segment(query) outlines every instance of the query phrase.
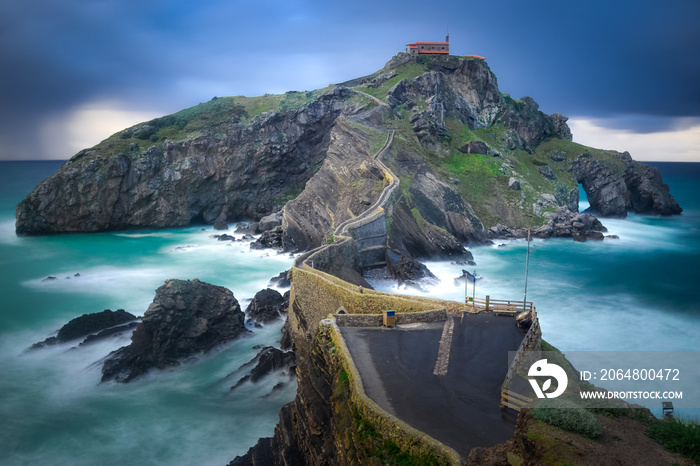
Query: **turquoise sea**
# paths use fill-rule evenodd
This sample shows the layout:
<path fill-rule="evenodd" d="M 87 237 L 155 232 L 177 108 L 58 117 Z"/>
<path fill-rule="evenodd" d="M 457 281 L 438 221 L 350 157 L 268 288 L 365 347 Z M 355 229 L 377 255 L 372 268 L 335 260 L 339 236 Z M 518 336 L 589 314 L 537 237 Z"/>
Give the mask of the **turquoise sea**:
<path fill-rule="evenodd" d="M 259 437 L 272 436 L 280 408 L 295 397 L 296 383 L 281 375 L 228 392 L 241 375 L 226 377 L 258 354 L 255 345 L 278 345 L 282 323 L 269 325 L 208 355 L 170 371 L 154 373 L 129 384 L 100 384 L 101 359 L 130 340 L 125 337 L 74 349 L 70 344 L 25 353 L 28 346 L 51 335 L 69 320 L 82 314 L 122 308 L 140 317 L 147 308 L 157 289 L 167 278 L 198 279 L 231 289 L 244 310 L 255 293 L 268 285 L 269 279 L 292 266 L 290 256 L 250 250 L 247 244 L 232 244 L 208 238 L 214 233 L 210 226 L 203 232 L 201 227 L 167 230 L 19 238 L 14 233 L 14 207 L 42 179 L 58 170 L 59 162 L 0 162 L 0 361 L 0 465 L 224 465 L 256 443 Z M 288 382 L 284 390 L 271 390 L 280 379 Z"/>
<path fill-rule="evenodd" d="M 65 322 L 84 313 L 121 308 L 142 316 L 157 289 L 167 278 L 198 279 L 230 288 L 243 305 L 276 274 L 290 267 L 292 259 L 287 255 L 248 250 L 247 245 L 227 245 L 209 238 L 211 227 L 62 236 L 19 238 L 14 234 L 14 207 L 37 183 L 57 170 L 61 162 L 0 162 L 0 409 L 0 464 L 51 464 L 158 465 L 224 464 L 245 451 L 261 437 L 272 435 L 280 407 L 295 396 L 294 383 L 268 396 L 279 379 L 275 378 L 228 393 L 236 379 L 226 376 L 254 357 L 256 344 L 277 344 L 281 323 L 256 330 L 254 334 L 170 371 L 154 373 L 130 384 L 99 384 L 101 358 L 129 341 L 126 337 L 74 349 L 69 344 L 27 353 L 24 349 L 54 333 Z M 537 307 L 545 339 L 566 352 L 598 350 L 621 351 L 698 351 L 700 342 L 700 164 L 661 164 L 662 175 L 685 212 L 672 218 L 632 215 L 623 220 L 603 219 L 603 224 L 620 239 L 578 244 L 569 239 L 535 240 L 532 244 L 527 298 Z M 497 299 L 523 299 L 526 242 L 520 239 L 471 249 L 477 264 L 476 296 L 489 295 Z M 447 261 L 433 261 L 426 263 L 442 282 L 427 290 L 430 295 L 461 300 L 465 290 L 452 282 L 464 267 Z M 376 283 L 377 288 L 408 293 L 421 293 L 389 283 Z"/>

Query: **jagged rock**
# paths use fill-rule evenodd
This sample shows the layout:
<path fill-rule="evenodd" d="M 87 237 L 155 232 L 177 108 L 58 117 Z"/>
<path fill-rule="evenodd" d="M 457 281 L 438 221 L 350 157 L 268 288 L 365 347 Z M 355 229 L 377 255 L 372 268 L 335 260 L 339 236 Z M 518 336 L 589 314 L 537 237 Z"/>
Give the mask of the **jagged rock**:
<path fill-rule="evenodd" d="M 277 286 L 283 288 L 288 288 L 291 286 L 291 282 L 289 278 L 289 271 L 284 271 L 277 276 L 270 279 L 268 286 Z"/>
<path fill-rule="evenodd" d="M 223 235 L 216 235 L 217 241 L 235 241 L 236 238 L 234 236 L 226 234 L 221 234 Z"/>
<path fill-rule="evenodd" d="M 556 150 L 549 154 L 548 153 L 548 157 L 551 161 L 556 162 L 563 162 L 567 160 L 567 158 L 566 153 L 559 150 Z"/>
<path fill-rule="evenodd" d="M 262 234 L 257 240 L 250 244 L 250 249 L 264 249 L 268 248 L 279 249 L 284 249 L 284 231 L 282 226 L 277 226 L 271 230 L 265 231 Z"/>
<path fill-rule="evenodd" d="M 615 153 L 616 157 L 625 169 L 621 173 L 617 165 L 611 162 L 602 162 L 585 153 L 578 156 L 576 160 L 570 164 L 568 169 L 582 185 L 587 194 L 592 211 L 604 216 L 625 217 L 628 210 L 638 213 L 665 215 L 672 215 L 681 213 L 682 209 L 669 192 L 668 185 L 664 184 L 657 169 L 632 160 L 628 152 Z"/>
<path fill-rule="evenodd" d="M 260 232 L 264 232 L 282 226 L 283 213 L 280 211 L 273 214 L 260 218 L 258 229 Z"/>
<path fill-rule="evenodd" d="M 566 123 L 569 118 L 558 113 L 556 113 L 549 116 L 552 122 L 554 129 L 555 136 L 559 138 L 571 141 L 573 137 L 569 127 Z"/>
<path fill-rule="evenodd" d="M 513 177 L 510 177 L 508 181 L 508 186 L 512 189 L 517 191 L 521 189 L 521 185 L 520 181 Z"/>
<path fill-rule="evenodd" d="M 603 240 L 602 232 L 608 231 L 594 215 L 583 213 L 576 213 L 564 208 L 562 208 L 553 213 L 544 214 L 549 217 L 548 223 L 532 232 L 533 236 L 541 238 L 558 237 L 573 237 L 578 240 L 582 238 L 599 239 Z"/>
<path fill-rule="evenodd" d="M 111 336 L 118 335 L 127 332 L 133 332 L 137 326 L 139 322 L 131 322 L 124 325 L 120 325 L 100 331 L 100 332 L 94 335 L 88 335 L 80 344 L 80 346 L 97 342 L 105 339 Z"/>
<path fill-rule="evenodd" d="M 161 369 L 171 366 L 179 365 L 181 359 L 203 352 L 207 352 L 216 346 L 245 334 L 244 315 L 232 292 L 222 287 L 208 284 L 195 279 L 191 281 L 171 279 L 158 289 L 155 297 L 133 335 L 131 344 L 111 353 L 106 359 L 102 371 L 102 381 L 114 380 L 118 382 L 128 382 L 154 368 Z"/>
<path fill-rule="evenodd" d="M 551 181 L 555 181 L 557 179 L 556 175 L 554 171 L 550 166 L 546 165 L 538 167 L 538 172 L 543 175 L 542 176 Z"/>
<path fill-rule="evenodd" d="M 237 225 L 235 233 L 243 233 L 247 235 L 253 235 L 261 233 L 260 226 L 259 222 L 250 222 L 246 223 L 242 222 Z"/>
<path fill-rule="evenodd" d="M 459 151 L 466 154 L 473 154 L 492 155 L 488 153 L 490 150 L 487 144 L 481 141 L 472 141 L 459 148 Z"/>
<path fill-rule="evenodd" d="M 290 351 L 285 351 L 269 346 L 262 349 L 255 358 L 245 365 L 256 364 L 250 373 L 238 380 L 236 384 L 231 387 L 231 391 L 235 389 L 245 382 L 249 381 L 253 383 L 257 383 L 263 378 L 277 371 L 292 368 L 296 361 L 294 352 Z"/>
<path fill-rule="evenodd" d="M 409 256 L 392 254 L 388 254 L 389 259 L 388 264 L 388 271 L 391 277 L 397 279 L 400 284 L 419 284 L 419 282 L 427 280 L 432 283 L 437 282 L 437 277 L 423 264 Z"/>
<path fill-rule="evenodd" d="M 98 313 L 85 314 L 73 319 L 59 329 L 57 335 L 35 344 L 30 347 L 30 349 L 35 349 L 54 344 L 63 343 L 80 338 L 85 337 L 93 333 L 99 332 L 106 329 L 133 321 L 138 318 L 134 315 L 122 309 L 114 311 L 108 309 Z"/>
<path fill-rule="evenodd" d="M 222 211 L 220 215 L 218 216 L 214 222 L 213 226 L 215 230 L 228 230 L 227 216 L 225 211 Z"/>
<path fill-rule="evenodd" d="M 268 288 L 258 292 L 253 299 L 246 310 L 249 321 L 264 323 L 268 323 L 280 318 L 282 313 L 286 311 L 285 302 L 284 298 L 278 291 Z"/>

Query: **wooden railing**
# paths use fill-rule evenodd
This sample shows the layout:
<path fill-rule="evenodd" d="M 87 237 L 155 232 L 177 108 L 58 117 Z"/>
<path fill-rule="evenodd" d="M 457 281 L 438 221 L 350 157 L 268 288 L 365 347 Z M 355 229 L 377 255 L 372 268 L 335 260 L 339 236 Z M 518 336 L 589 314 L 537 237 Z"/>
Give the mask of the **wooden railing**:
<path fill-rule="evenodd" d="M 475 311 L 489 311 L 503 313 L 509 313 L 516 314 L 525 311 L 529 311 L 534 312 L 535 308 L 532 302 L 528 302 L 511 300 L 501 300 L 486 298 L 482 299 L 478 298 L 467 297 L 465 301 L 467 309 L 471 308 Z"/>
<path fill-rule="evenodd" d="M 501 389 L 501 407 L 514 409 L 518 411 L 533 401 L 530 397 L 519 394 L 511 390 L 512 381 L 516 374 L 519 366 L 525 356 L 526 351 L 539 348 L 541 340 L 541 330 L 536 312 L 533 306 L 531 309 L 532 315 L 532 323 L 521 343 L 510 365 Z M 522 301 L 520 309 L 522 312 Z"/>

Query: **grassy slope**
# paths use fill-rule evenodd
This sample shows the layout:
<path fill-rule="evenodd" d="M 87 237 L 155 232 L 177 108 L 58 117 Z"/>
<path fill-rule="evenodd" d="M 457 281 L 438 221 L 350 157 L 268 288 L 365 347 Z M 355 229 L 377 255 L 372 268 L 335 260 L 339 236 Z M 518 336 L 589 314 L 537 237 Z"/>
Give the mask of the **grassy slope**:
<path fill-rule="evenodd" d="M 195 138 L 206 132 L 223 133 L 231 123 L 249 124 L 255 117 L 265 112 L 274 111 L 300 109 L 328 91 L 328 88 L 304 92 L 291 91 L 280 95 L 267 94 L 255 97 L 236 96 L 232 97 L 216 97 L 211 100 L 163 117 L 139 124 L 111 136 L 92 148 L 102 155 L 111 155 L 129 152 L 129 146 L 133 143 L 143 150 L 153 145 L 162 144 L 165 140 L 180 141 Z"/>

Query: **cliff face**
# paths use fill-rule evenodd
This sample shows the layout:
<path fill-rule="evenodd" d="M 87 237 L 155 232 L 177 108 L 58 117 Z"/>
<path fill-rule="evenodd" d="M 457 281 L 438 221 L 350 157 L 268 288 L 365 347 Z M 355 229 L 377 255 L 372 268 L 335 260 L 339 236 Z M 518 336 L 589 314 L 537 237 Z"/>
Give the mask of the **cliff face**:
<path fill-rule="evenodd" d="M 655 169 L 633 161 L 629 155 L 606 152 L 574 144 L 564 116 L 542 114 L 533 98 L 515 100 L 499 91 L 496 77 L 483 60 L 446 56 L 414 58 L 400 52 L 379 72 L 324 90 L 254 98 L 221 98 L 123 131 L 66 162 L 56 174 L 40 183 L 17 207 L 16 233 L 23 235 L 175 227 L 196 224 L 223 224 L 279 213 L 277 227 L 264 244 L 292 250 L 307 250 L 328 241 L 337 225 L 360 214 L 377 200 L 390 180 L 374 158 L 390 130 L 395 132 L 394 142 L 381 160 L 400 180 L 400 188 L 385 208 L 390 248 L 418 257 L 453 257 L 463 254 L 463 244 L 482 243 L 496 231 L 521 231 L 546 225 L 559 210 L 578 211 L 578 182 L 586 189 L 593 208 L 601 216 L 623 216 L 628 211 L 668 215 L 682 212 Z"/>
<path fill-rule="evenodd" d="M 205 133 L 190 139 L 174 142 L 168 139 L 143 151 L 138 148 L 143 140 L 135 139 L 125 151 L 115 153 L 107 146 L 81 152 L 63 165 L 58 173 L 40 183 L 17 207 L 17 234 L 39 234 L 185 226 L 200 223 L 212 224 L 219 216 L 224 219 L 259 218 L 281 208 L 288 197 L 300 192 L 317 167 L 324 159 L 333 123 L 342 110 L 352 113 L 341 88 L 322 96 L 302 109 L 262 113 L 246 125 L 232 122 L 218 133 Z"/>

